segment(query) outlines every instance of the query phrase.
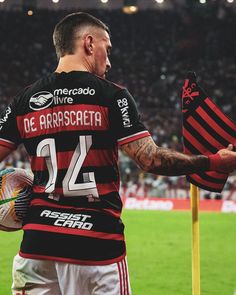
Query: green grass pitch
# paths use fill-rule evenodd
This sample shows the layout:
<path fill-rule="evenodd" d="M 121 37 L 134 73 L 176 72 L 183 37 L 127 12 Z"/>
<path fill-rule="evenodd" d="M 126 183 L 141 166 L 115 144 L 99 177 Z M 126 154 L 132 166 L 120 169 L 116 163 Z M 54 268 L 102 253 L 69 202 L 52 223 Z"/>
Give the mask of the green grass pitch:
<path fill-rule="evenodd" d="M 133 295 L 191 295 L 191 212 L 134 211 L 123 211 L 123 219 L 126 226 L 126 234 L 129 268 Z M 235 252 L 236 238 L 236 214 L 209 213 L 200 213 L 200 233 L 201 237 L 200 241 L 201 253 L 201 295 L 235 295 L 236 287 L 236 256 Z M 0 232 L 0 247 L 1 251 L 0 260 L 0 295 L 10 295 L 11 275 L 11 267 L 12 259 L 18 249 L 22 232 L 8 233 Z"/>

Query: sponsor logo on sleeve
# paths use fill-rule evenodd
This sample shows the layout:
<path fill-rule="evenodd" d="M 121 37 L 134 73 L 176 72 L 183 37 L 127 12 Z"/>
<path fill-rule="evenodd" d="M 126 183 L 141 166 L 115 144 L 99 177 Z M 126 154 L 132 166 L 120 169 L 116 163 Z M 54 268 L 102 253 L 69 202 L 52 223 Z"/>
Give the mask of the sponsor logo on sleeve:
<path fill-rule="evenodd" d="M 0 120 L 0 131 L 3 127 L 3 124 L 6 123 L 9 117 L 9 115 L 11 112 L 11 108 L 9 107 L 7 107 L 5 111 L 5 113 L 1 119 Z"/>
<path fill-rule="evenodd" d="M 126 129 L 127 128 L 132 126 L 131 121 L 129 115 L 129 107 L 127 98 L 123 98 L 118 100 L 117 101 L 118 107 L 120 108 L 122 119 L 123 125 Z"/>

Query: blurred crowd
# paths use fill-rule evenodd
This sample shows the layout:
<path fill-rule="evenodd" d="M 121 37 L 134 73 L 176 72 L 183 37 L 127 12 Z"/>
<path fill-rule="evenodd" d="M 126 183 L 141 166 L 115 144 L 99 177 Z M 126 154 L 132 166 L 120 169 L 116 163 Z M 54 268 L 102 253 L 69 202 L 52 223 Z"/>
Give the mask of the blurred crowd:
<path fill-rule="evenodd" d="M 154 10 L 141 11 L 134 15 L 127 15 L 119 11 L 102 10 L 89 12 L 100 18 L 111 27 L 113 48 L 111 56 L 112 68 L 107 78 L 119 84 L 126 86 L 135 98 L 143 121 L 151 133 L 156 143 L 160 146 L 176 149 L 182 152 L 181 125 L 181 90 L 187 71 L 192 70 L 196 72 L 199 83 L 229 117 L 236 121 L 236 38 L 236 16 L 232 9 L 225 7 L 190 7 L 179 10 L 171 11 Z M 70 11 L 56 11 L 38 10 L 31 17 L 22 11 L 0 11 L 1 22 L 0 27 L 0 112 L 4 109 L 11 99 L 19 90 L 55 69 L 57 62 L 52 42 L 52 34 L 55 23 Z M 167 177 L 147 175 L 140 172 L 136 165 L 121 153 L 120 166 L 122 178 L 122 189 L 128 196 L 139 195 L 157 197 L 169 197 L 169 189 L 189 189 L 184 177 Z M 0 167 L 8 165 L 24 168 L 29 168 L 29 163 L 24 147 L 19 147 Z M 236 189 L 236 177 L 232 175 L 225 189 Z M 177 197 L 174 192 L 173 197 Z"/>

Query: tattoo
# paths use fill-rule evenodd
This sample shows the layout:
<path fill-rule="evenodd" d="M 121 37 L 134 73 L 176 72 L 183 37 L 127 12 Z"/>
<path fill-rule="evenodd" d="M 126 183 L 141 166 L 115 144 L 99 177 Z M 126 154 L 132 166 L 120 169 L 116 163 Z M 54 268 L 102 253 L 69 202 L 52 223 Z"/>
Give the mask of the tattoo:
<path fill-rule="evenodd" d="M 209 167 L 209 161 L 208 157 L 201 155 L 192 156 L 181 153 L 170 149 L 159 147 L 155 144 L 151 137 L 146 137 L 141 139 L 140 139 L 122 146 L 122 150 L 132 158 L 135 160 L 135 161 L 144 171 L 156 174 L 170 176 L 185 175 L 203 171 L 206 171 Z"/>

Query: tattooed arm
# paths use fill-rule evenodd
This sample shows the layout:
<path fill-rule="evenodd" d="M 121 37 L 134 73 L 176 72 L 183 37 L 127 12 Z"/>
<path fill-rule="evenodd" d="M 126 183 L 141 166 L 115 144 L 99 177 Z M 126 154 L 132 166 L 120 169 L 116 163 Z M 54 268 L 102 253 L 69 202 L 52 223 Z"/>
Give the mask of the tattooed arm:
<path fill-rule="evenodd" d="M 141 139 L 125 144 L 121 146 L 121 150 L 123 151 L 137 163 L 143 171 L 149 172 L 155 174 L 172 176 L 192 174 L 193 173 L 209 170 L 214 167 L 212 170 L 228 173 L 236 169 L 236 153 L 232 152 L 232 147 L 225 149 L 220 150 L 216 155 L 215 159 L 209 159 L 209 157 L 201 155 L 196 155 L 190 156 L 170 149 L 159 147 L 156 145 L 151 137 L 146 137 Z"/>
<path fill-rule="evenodd" d="M 207 170 L 209 167 L 209 161 L 208 157 L 204 156 L 189 156 L 170 149 L 159 147 L 156 145 L 151 137 L 146 137 L 121 146 L 121 149 L 133 159 L 144 171 L 156 174 L 167 175 L 171 176 L 178 175 L 188 174 L 193 173 L 200 170 Z"/>

